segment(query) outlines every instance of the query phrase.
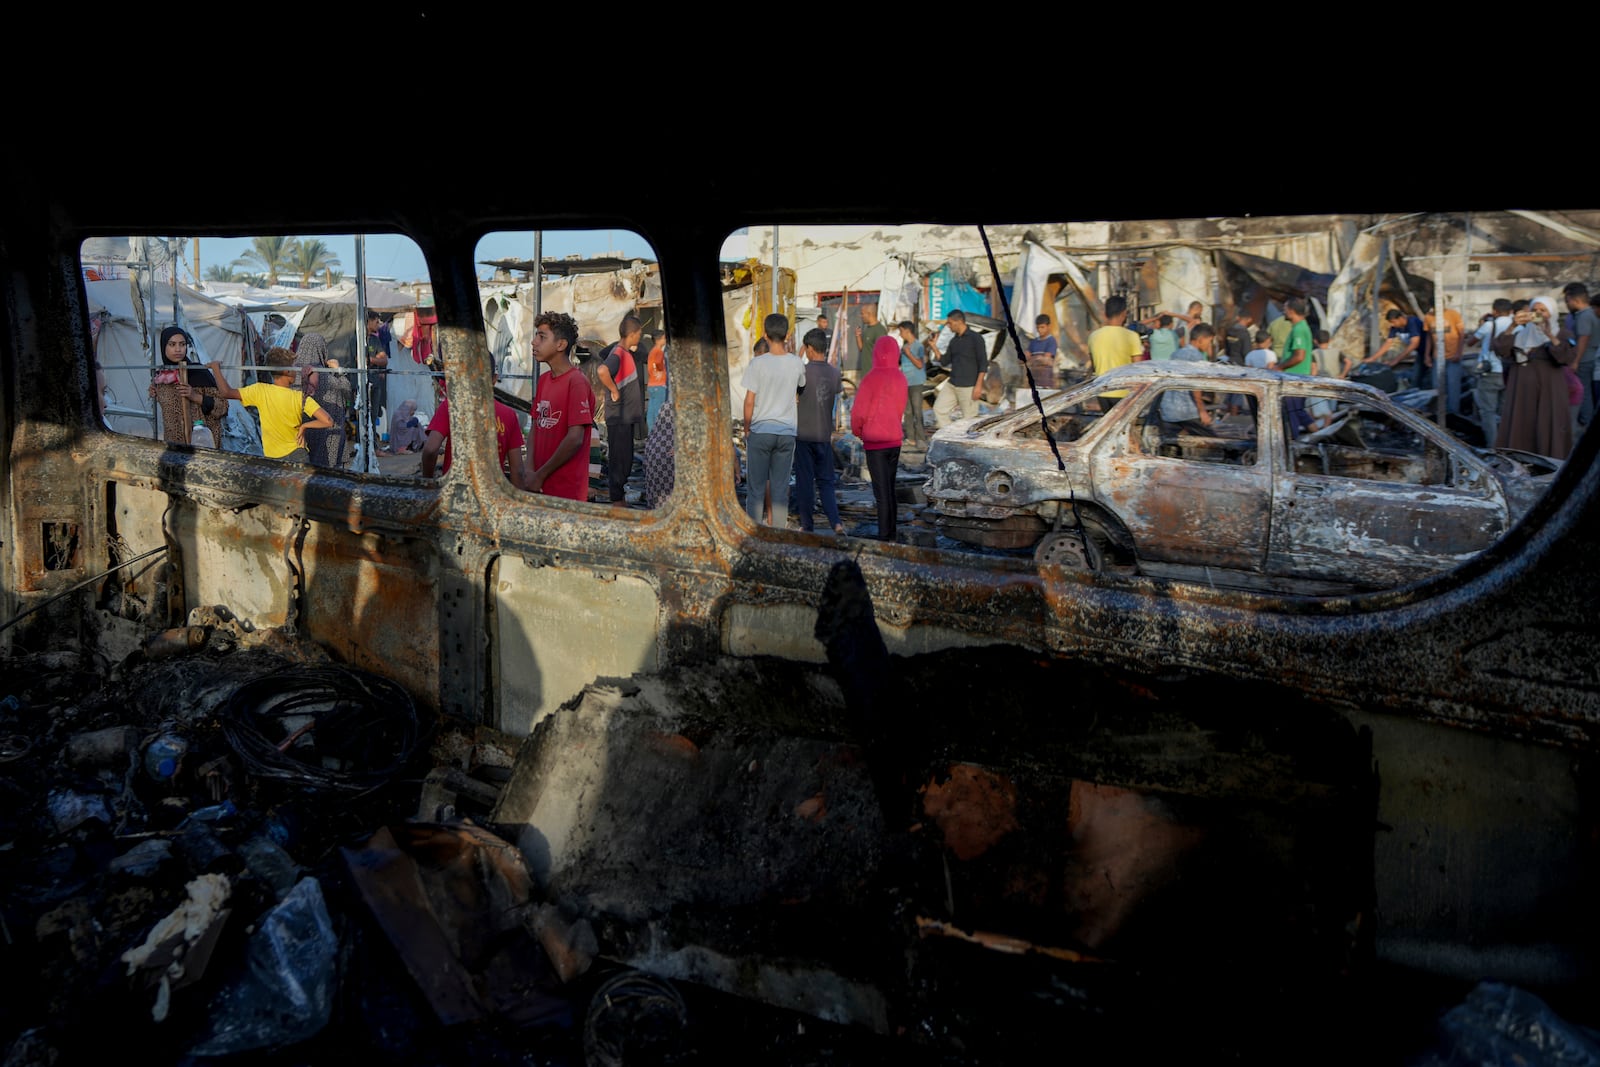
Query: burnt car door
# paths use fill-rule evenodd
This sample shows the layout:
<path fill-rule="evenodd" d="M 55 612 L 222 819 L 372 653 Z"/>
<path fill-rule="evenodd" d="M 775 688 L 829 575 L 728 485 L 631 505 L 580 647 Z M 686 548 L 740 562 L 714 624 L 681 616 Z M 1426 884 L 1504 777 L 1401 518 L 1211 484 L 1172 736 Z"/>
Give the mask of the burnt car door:
<path fill-rule="evenodd" d="M 1443 571 L 1481 551 L 1502 535 L 1508 524 L 1508 506 L 1498 479 L 1463 446 L 1392 402 L 1346 387 L 1322 383 L 1286 386 L 1307 403 L 1304 417 L 1277 410 L 1283 450 L 1275 493 L 1269 572 L 1282 578 L 1318 580 L 1369 588 L 1390 587 Z"/>
<path fill-rule="evenodd" d="M 1108 433 L 1095 448 L 1092 463 L 1096 498 L 1123 522 L 1141 562 L 1154 574 L 1168 564 L 1216 568 L 1259 574 L 1265 565 L 1272 485 L 1270 454 L 1259 446 L 1258 421 L 1249 411 L 1216 423 L 1212 434 L 1162 418 L 1162 396 L 1189 397 L 1208 384 L 1199 379 L 1165 378 L 1118 405 L 1133 407 L 1118 433 Z M 1265 384 L 1242 381 L 1227 388 L 1248 395 L 1264 410 Z"/>

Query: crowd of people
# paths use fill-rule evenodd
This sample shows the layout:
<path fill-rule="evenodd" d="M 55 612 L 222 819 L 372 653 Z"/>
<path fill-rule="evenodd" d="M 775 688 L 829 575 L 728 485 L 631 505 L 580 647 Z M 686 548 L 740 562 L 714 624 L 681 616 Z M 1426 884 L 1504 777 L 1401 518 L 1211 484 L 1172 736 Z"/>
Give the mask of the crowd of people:
<path fill-rule="evenodd" d="M 1290 373 L 1424 387 L 1438 380 L 1446 390 L 1448 410 L 1459 414 L 1467 385 L 1486 438 L 1495 445 L 1565 459 L 1600 402 L 1596 317 L 1584 284 L 1564 288 L 1565 315 L 1550 298 L 1498 299 L 1469 334 L 1455 309 L 1446 309 L 1436 347 L 1433 307 L 1423 317 L 1389 309 L 1382 344 L 1360 361 L 1329 347 L 1329 334 L 1312 328 L 1306 299 L 1288 298 L 1279 317 L 1264 327 L 1242 309 L 1222 332 L 1206 321 L 1199 301 L 1131 323 L 1126 299 L 1112 295 L 1104 304 L 1105 324 L 1088 335 L 1087 348 L 1095 376 L 1140 359 L 1232 362 Z M 990 361 L 988 347 L 958 309 L 945 316 L 945 333 L 920 339 L 914 323 L 880 324 L 876 305 L 862 304 L 855 360 L 839 359 L 826 314 L 796 342 L 786 315 L 770 314 L 742 379 L 746 506 L 752 521 L 787 526 L 792 473 L 798 525 L 811 532 L 819 508 L 834 534 L 842 534 L 834 444 L 845 404 L 849 433 L 858 440 L 875 497 L 878 539 L 896 539 L 895 481 L 903 446 L 926 447 L 927 377 L 935 367 L 948 372 L 931 405 L 937 424 L 981 413 Z M 258 410 L 265 456 L 334 467 L 347 466 L 353 385 L 319 333 L 304 334 L 293 349 L 273 347 L 264 356 L 272 380 L 233 388 L 216 362 L 204 368 L 192 357 L 184 331 L 170 326 L 161 337 L 162 364 L 150 386 L 163 411 L 163 435 L 168 441 L 219 440 L 229 401 Z M 590 446 L 596 423 L 595 390 L 578 365 L 578 325 L 571 315 L 547 312 L 536 319 L 532 351 L 540 367 L 526 439 L 516 411 L 496 400 L 493 416 L 502 471 L 514 487 L 530 492 L 588 500 Z M 603 406 L 607 497 L 623 504 L 638 442 L 643 442 L 646 504 L 661 507 L 675 484 L 674 396 L 669 386 L 664 334 L 656 331 L 646 347 L 642 321 L 630 312 L 592 366 Z M 412 400 L 390 416 L 389 448 L 419 452 L 423 476 L 443 475 L 451 466 L 449 402 L 441 397 L 424 429 Z M 1056 388 L 1060 348 L 1049 315 L 1038 315 L 1025 354 L 1027 373 L 1041 390 Z M 1203 434 L 1212 432 L 1212 409 L 1201 395 L 1164 397 L 1161 418 Z M 383 410 L 381 334 L 369 320 L 369 411 Z M 1285 413 L 1298 429 L 1315 429 L 1334 415 L 1316 402 Z M 1254 407 L 1252 396 L 1217 398 L 1229 416 Z"/>
<path fill-rule="evenodd" d="M 812 532 L 818 505 L 835 535 L 845 533 L 837 502 L 837 477 L 834 443 L 838 406 L 846 382 L 855 386 L 848 407 L 850 432 L 862 443 L 876 507 L 876 539 L 896 540 L 897 510 L 895 488 L 900 452 L 914 422 L 921 427 L 921 410 L 915 410 L 907 369 L 925 383 L 925 353 L 910 322 L 897 323 L 895 336 L 877 320 L 876 305 L 862 305 L 862 323 L 855 331 L 863 356 L 854 368 L 834 366 L 826 316 L 800 340 L 799 352 L 793 352 L 789 317 L 774 312 L 763 319 L 763 333 L 739 383 L 745 394 L 742 424 L 746 455 L 746 508 L 753 522 L 787 526 L 790 474 L 794 473 L 797 516 L 801 529 Z M 920 387 L 914 403 L 923 404 Z"/>
<path fill-rule="evenodd" d="M 1470 333 L 1458 311 L 1447 307 L 1438 323 L 1432 306 L 1421 316 L 1391 307 L 1383 314 L 1383 338 L 1376 349 L 1360 360 L 1331 347 L 1328 331 L 1310 328 L 1308 301 L 1298 297 L 1285 300 L 1283 314 L 1262 328 L 1249 311 L 1240 310 L 1220 338 L 1220 347 L 1199 344 L 1200 337 L 1218 337 L 1214 328 L 1203 321 L 1203 304 L 1192 302 L 1185 313 L 1163 312 L 1137 321 L 1144 335 L 1132 327 L 1126 299 L 1113 295 L 1104 303 L 1106 324 L 1090 334 L 1087 344 L 1095 375 L 1141 359 L 1174 359 L 1185 350 L 1203 350 L 1204 358 L 1281 371 L 1362 381 L 1391 392 L 1403 387 L 1444 389 L 1447 414 L 1463 415 L 1469 395 L 1486 443 L 1564 460 L 1600 405 L 1599 327 L 1586 284 L 1574 281 L 1562 289 L 1563 312 L 1552 298 L 1497 299 Z M 1333 415 L 1316 404 L 1288 414 L 1297 427 L 1315 429 Z M 1251 398 L 1236 394 L 1222 399 L 1229 415 L 1243 411 Z"/>
<path fill-rule="evenodd" d="M 1496 447 L 1522 450 L 1563 460 L 1569 456 L 1578 434 L 1592 422 L 1600 389 L 1596 383 L 1596 347 L 1600 342 L 1600 332 L 1585 283 L 1571 282 L 1561 292 L 1567 313 L 1562 314 L 1552 299 L 1540 295 L 1529 300 L 1497 301 L 1492 312 L 1484 317 L 1470 341 L 1479 347 L 1479 413 L 1493 410 L 1496 426 L 1492 439 Z M 1487 374 L 1491 387 L 1485 391 L 1481 382 Z"/>
<path fill-rule="evenodd" d="M 249 372 L 238 390 L 230 388 L 217 364 L 203 365 L 195 358 L 187 332 L 173 325 L 161 334 L 162 366 L 153 375 L 148 395 L 161 407 L 163 441 L 216 447 L 231 399 L 254 411 L 266 457 L 346 470 L 353 457 L 355 372 L 341 368 L 324 335 L 311 331 L 288 340 L 282 316 L 271 314 L 264 320 L 256 362 L 264 368 L 257 386 L 287 386 L 304 400 L 299 414 L 274 392 L 248 389 Z M 579 360 L 578 324 L 571 315 L 551 312 L 536 319 L 532 354 L 545 370 L 538 378 L 526 438 L 517 411 L 497 400 L 493 408 L 501 468 L 514 486 L 534 492 L 588 500 L 589 439 L 596 425 L 594 389 L 585 373 L 569 377 Z M 671 406 L 668 400 L 664 333 L 656 331 L 649 353 L 639 352 L 648 377 L 636 374 L 632 348 L 639 340 L 639 320 L 631 314 L 623 321 L 620 340 L 601 351 L 598 381 L 615 416 L 605 421 L 614 446 L 608 461 L 612 502 L 619 501 L 632 459 L 632 424 L 645 422 L 671 436 Z M 436 374 L 432 416 L 419 417 L 417 401 L 408 397 L 389 412 L 386 379 L 390 339 L 380 314 L 367 314 L 366 404 L 377 456 L 417 453 L 420 471 L 426 478 L 444 474 L 451 466 L 449 402 Z M 652 479 L 656 506 L 670 490 L 672 475 L 669 457 L 666 477 Z"/>

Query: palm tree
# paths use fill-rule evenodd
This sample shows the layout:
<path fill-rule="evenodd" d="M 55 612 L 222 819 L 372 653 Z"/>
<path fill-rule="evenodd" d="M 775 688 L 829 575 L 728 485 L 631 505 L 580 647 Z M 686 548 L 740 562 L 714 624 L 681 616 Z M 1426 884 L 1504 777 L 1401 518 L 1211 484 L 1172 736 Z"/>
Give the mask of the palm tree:
<path fill-rule="evenodd" d="M 299 242 L 294 237 L 263 236 L 254 238 L 252 247 L 234 262 L 234 266 L 249 266 L 264 271 L 268 287 L 278 285 L 280 270 L 291 268 Z"/>
<path fill-rule="evenodd" d="M 240 279 L 231 266 L 225 266 L 214 264 L 206 269 L 204 276 L 205 281 L 232 283 Z"/>
<path fill-rule="evenodd" d="M 325 286 L 330 289 L 340 282 L 345 275 L 342 271 L 328 269 L 325 273 Z"/>
<path fill-rule="evenodd" d="M 300 271 L 301 288 L 309 288 L 312 276 L 319 272 L 328 272 L 334 267 L 340 265 L 340 261 L 323 241 L 312 239 L 301 239 L 292 254 L 291 263 L 292 268 Z"/>

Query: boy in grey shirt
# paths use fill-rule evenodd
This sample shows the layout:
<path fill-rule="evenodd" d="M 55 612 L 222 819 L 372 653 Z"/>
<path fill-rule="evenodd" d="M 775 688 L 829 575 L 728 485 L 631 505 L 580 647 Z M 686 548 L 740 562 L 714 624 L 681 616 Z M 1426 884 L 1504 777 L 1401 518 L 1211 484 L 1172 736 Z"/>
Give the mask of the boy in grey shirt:
<path fill-rule="evenodd" d="M 789 327 L 787 316 L 770 313 L 762 324 L 769 351 L 753 358 L 740 381 L 745 393 L 743 416 L 747 458 L 747 513 L 759 525 L 770 486 L 772 526 L 787 527 L 789 479 L 794 458 L 797 428 L 797 396 L 806 384 L 805 363 L 799 356 L 786 350 L 785 341 Z"/>
<path fill-rule="evenodd" d="M 839 370 L 827 362 L 828 338 L 822 329 L 813 329 L 805 335 L 801 351 L 805 359 L 805 387 L 799 402 L 795 459 L 795 478 L 798 516 L 802 530 L 812 531 L 818 495 L 831 529 L 838 535 L 844 532 L 838 508 L 832 444 L 836 400 L 839 394 L 841 377 Z"/>

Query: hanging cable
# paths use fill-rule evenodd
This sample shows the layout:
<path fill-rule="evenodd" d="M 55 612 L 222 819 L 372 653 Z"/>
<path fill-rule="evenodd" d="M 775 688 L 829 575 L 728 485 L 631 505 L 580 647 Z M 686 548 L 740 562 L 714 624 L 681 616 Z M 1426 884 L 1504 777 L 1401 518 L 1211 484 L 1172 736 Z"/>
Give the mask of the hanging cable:
<path fill-rule="evenodd" d="M 130 565 L 157 554 L 167 552 L 165 545 L 140 554 L 117 564 L 104 572 L 78 582 L 22 612 L 0 625 L 0 631 L 3 631 L 29 615 L 44 608 L 70 594 L 101 580 Z"/>
<path fill-rule="evenodd" d="M 980 224 L 978 229 L 989 265 L 995 290 L 1000 299 L 1006 327 L 1018 359 L 1022 363 L 1034 405 L 1039 413 L 1043 434 L 1057 462 L 1059 471 L 1067 475 L 1067 470 L 1059 448 L 1044 412 L 1041 398 L 1024 353 L 985 227 Z M 1067 481 L 1069 504 L 1075 530 L 1086 546 L 1089 540 L 1076 506 L 1075 491 L 1069 474 Z"/>
<path fill-rule="evenodd" d="M 989 265 L 994 285 L 1002 307 L 1006 327 L 1018 359 L 1022 364 L 1028 383 L 1034 405 L 1040 414 L 1043 433 L 1058 464 L 1058 469 L 1065 472 L 1066 468 L 1057 443 L 1044 416 L 1041 398 L 1025 356 L 992 250 L 984 227 L 979 224 L 978 229 Z"/>

